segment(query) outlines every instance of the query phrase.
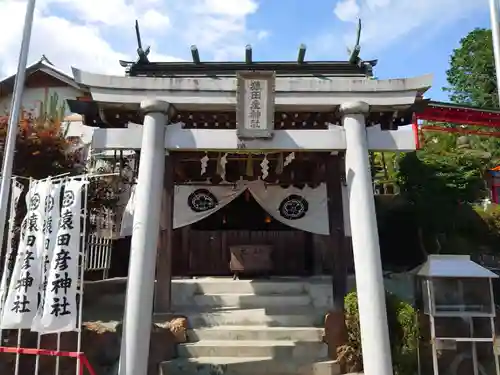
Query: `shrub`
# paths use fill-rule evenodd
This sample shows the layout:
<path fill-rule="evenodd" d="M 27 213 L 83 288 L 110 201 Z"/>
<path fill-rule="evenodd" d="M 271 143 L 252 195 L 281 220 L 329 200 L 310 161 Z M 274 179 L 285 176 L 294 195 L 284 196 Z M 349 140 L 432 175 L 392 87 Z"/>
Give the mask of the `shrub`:
<path fill-rule="evenodd" d="M 392 356 L 395 375 L 413 375 L 417 373 L 418 365 L 417 361 L 418 329 L 416 322 L 416 312 L 412 306 L 391 294 L 387 293 L 386 298 L 387 314 Z M 348 344 L 339 349 L 339 358 L 346 372 L 358 372 L 362 371 L 362 356 L 358 306 L 356 292 L 350 292 L 345 299 L 345 309 L 346 325 L 348 333 Z"/>

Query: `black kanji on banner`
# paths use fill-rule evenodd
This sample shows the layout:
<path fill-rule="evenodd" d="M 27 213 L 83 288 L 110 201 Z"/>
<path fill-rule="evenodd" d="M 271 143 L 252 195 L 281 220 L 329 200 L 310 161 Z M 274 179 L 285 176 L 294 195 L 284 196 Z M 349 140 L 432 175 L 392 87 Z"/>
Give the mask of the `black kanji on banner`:
<path fill-rule="evenodd" d="M 25 255 L 23 259 L 23 263 L 21 269 L 24 270 L 30 270 L 31 268 L 31 262 L 34 261 L 34 252 L 27 249 Z"/>
<path fill-rule="evenodd" d="M 60 219 L 60 226 L 58 226 L 62 229 L 69 230 L 74 229 L 73 218 L 73 212 L 69 209 L 67 209 L 63 211 L 63 212 Z"/>
<path fill-rule="evenodd" d="M 28 217 L 27 224 L 27 231 L 30 232 L 36 232 L 39 230 L 38 223 L 38 215 L 37 213 L 33 213 Z"/>
<path fill-rule="evenodd" d="M 53 302 L 51 305 L 52 311 L 51 309 L 50 315 L 53 315 L 57 317 L 71 314 L 71 311 L 67 309 L 70 305 L 68 301 L 67 303 L 67 297 L 61 297 L 63 298 L 55 297 L 53 298 Z"/>
<path fill-rule="evenodd" d="M 48 235 L 52 234 L 53 230 L 53 217 L 50 216 L 46 218 L 43 223 L 43 232 L 47 235 Z"/>
<path fill-rule="evenodd" d="M 69 251 L 64 249 L 65 248 L 60 248 L 56 254 L 55 264 L 54 269 L 58 271 L 64 271 L 69 268 L 68 261 L 72 259 Z"/>
<path fill-rule="evenodd" d="M 31 303 L 28 299 L 26 295 L 16 295 L 16 298 L 11 309 L 11 311 L 15 312 L 16 313 L 24 313 L 31 312 L 31 311 L 28 307 Z"/>
<path fill-rule="evenodd" d="M 72 279 L 69 275 L 67 271 L 62 274 L 58 274 L 60 273 L 55 274 L 55 278 L 53 282 L 52 283 L 52 287 L 51 292 L 53 292 L 57 295 L 58 294 L 60 289 L 65 293 L 63 294 L 67 294 L 68 290 L 71 287 L 72 283 Z"/>
<path fill-rule="evenodd" d="M 33 285 L 34 279 L 29 271 L 25 272 L 26 273 L 21 274 L 21 276 L 17 281 L 15 288 L 17 291 L 21 291 L 25 293 L 27 293 L 28 288 L 32 287 Z"/>

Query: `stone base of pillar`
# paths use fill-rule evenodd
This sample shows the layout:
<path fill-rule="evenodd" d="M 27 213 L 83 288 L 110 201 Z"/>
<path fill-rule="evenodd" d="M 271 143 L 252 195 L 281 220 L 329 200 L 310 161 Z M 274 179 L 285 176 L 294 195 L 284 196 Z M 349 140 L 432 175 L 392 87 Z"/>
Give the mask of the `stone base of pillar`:
<path fill-rule="evenodd" d="M 151 326 L 147 371 L 147 375 L 157 375 L 159 366 L 162 362 L 169 361 L 176 358 L 176 348 L 178 344 L 187 342 L 187 335 L 188 323 L 185 317 L 172 314 L 165 314 L 161 316 L 156 316 Z M 116 328 L 116 333 L 121 336 L 122 326 L 120 323 Z"/>
<path fill-rule="evenodd" d="M 328 350 L 329 358 L 333 360 L 337 360 L 338 354 L 338 349 L 347 343 L 347 331 L 345 321 L 345 315 L 343 311 L 331 311 L 325 315 L 324 337 L 323 340 L 328 346 Z"/>

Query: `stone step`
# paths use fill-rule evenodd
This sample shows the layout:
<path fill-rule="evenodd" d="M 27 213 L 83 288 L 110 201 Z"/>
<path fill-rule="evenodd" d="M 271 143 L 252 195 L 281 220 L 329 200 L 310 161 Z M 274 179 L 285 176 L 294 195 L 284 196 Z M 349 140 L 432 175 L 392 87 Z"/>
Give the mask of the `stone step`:
<path fill-rule="evenodd" d="M 187 331 L 189 341 L 214 340 L 284 340 L 310 342 L 321 342 L 324 330 L 322 328 L 306 327 L 279 327 L 257 326 L 219 326 L 197 329 L 191 329 Z"/>
<path fill-rule="evenodd" d="M 323 325 L 324 315 L 318 312 L 313 309 L 296 307 L 291 309 L 288 308 L 274 309 L 223 309 L 207 311 L 189 311 L 185 312 L 179 311 L 178 314 L 187 318 L 190 328 L 195 328 L 219 326 L 261 326 L 284 327 L 319 327 Z"/>
<path fill-rule="evenodd" d="M 254 341 L 215 341 L 203 340 L 198 342 L 179 344 L 177 350 L 179 358 L 216 357 L 268 357 L 285 360 L 295 359 L 315 361 L 319 358 L 327 358 L 327 346 L 321 342 L 298 342 L 281 340 L 277 341 L 264 341 L 260 340 Z"/>
<path fill-rule="evenodd" d="M 160 367 L 160 375 L 211 375 L 215 374 L 220 375 L 254 375 L 258 374 L 273 375 L 340 375 L 340 367 L 338 363 L 334 361 L 326 361 L 306 364 L 289 360 L 279 361 L 269 357 L 237 358 L 226 358 L 220 357 L 200 358 L 185 359 L 183 358 L 161 363 Z"/>
<path fill-rule="evenodd" d="M 182 284 L 183 287 L 193 286 L 194 290 L 194 294 L 245 294 L 268 295 L 299 295 L 307 292 L 306 286 L 307 282 L 292 279 L 283 281 L 283 279 L 277 280 L 243 280 L 221 279 L 195 279 L 191 280 L 174 280 L 172 288 L 176 289 L 176 283 Z"/>
<path fill-rule="evenodd" d="M 202 294 L 198 295 L 194 295 L 193 301 L 196 306 L 206 306 L 215 307 L 220 306 L 225 307 L 260 308 L 286 306 L 292 307 L 313 305 L 311 299 L 308 294 L 296 295 L 273 295 L 239 294 Z"/>

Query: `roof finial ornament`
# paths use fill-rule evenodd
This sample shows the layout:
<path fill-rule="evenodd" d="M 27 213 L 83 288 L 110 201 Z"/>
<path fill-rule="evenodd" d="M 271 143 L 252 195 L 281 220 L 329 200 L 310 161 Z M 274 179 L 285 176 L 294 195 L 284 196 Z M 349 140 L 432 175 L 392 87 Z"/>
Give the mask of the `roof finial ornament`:
<path fill-rule="evenodd" d="M 44 62 L 50 65 L 54 66 L 54 64 L 44 55 L 46 54 L 42 54 L 42 56 L 40 60 L 40 62 Z"/>
<path fill-rule="evenodd" d="M 373 73 L 373 67 L 377 64 L 377 60 L 364 61 L 359 57 L 361 49 L 360 43 L 362 27 L 362 23 L 361 19 L 358 19 L 358 24 L 356 36 L 356 42 L 352 50 L 348 48 L 348 52 L 350 56 L 348 61 L 352 64 L 355 64 L 361 67 L 363 66 L 367 66 L 371 76 Z"/>
<path fill-rule="evenodd" d="M 150 46 L 146 47 L 145 51 L 144 49 L 143 51 L 141 38 L 138 21 L 137 19 L 135 22 L 135 28 L 137 40 L 138 47 L 137 50 L 138 58 L 136 62 L 136 64 L 140 64 L 149 63 L 148 56 L 150 52 Z"/>
<path fill-rule="evenodd" d="M 130 69 L 137 65 L 141 65 L 148 64 L 149 62 L 148 56 L 150 52 L 150 45 L 145 49 L 142 48 L 142 43 L 141 38 L 138 21 L 136 19 L 135 24 L 135 29 L 138 47 L 137 50 L 138 57 L 135 62 L 122 60 L 119 60 L 120 65 L 126 69 L 126 74 L 130 74 Z"/>
<path fill-rule="evenodd" d="M 348 52 L 350 56 L 349 58 L 349 62 L 353 64 L 359 64 L 361 60 L 359 56 L 361 48 L 360 44 L 360 40 L 362 27 L 361 19 L 358 19 L 358 24 L 356 38 L 356 42 L 353 49 L 352 50 L 348 48 Z"/>

